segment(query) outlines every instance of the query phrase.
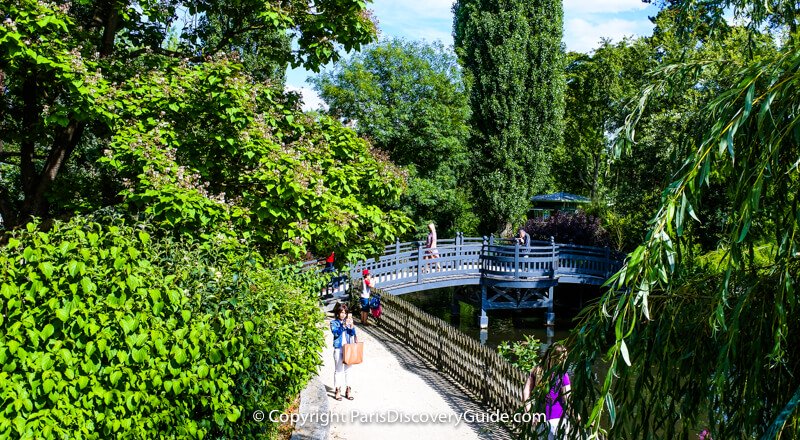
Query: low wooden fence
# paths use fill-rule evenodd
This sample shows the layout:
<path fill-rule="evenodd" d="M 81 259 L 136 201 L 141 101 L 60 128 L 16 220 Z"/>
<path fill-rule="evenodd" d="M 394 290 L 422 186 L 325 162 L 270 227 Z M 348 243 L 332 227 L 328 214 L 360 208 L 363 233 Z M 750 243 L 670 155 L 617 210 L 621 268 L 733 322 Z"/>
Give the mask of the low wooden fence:
<path fill-rule="evenodd" d="M 401 340 L 410 348 L 479 399 L 485 405 L 502 413 L 511 415 L 520 410 L 522 402 L 522 390 L 528 374 L 520 370 L 501 357 L 493 350 L 455 328 L 448 323 L 428 314 L 406 301 L 387 293 L 380 292 L 383 306 L 383 313 L 379 321 L 379 326 Z"/>

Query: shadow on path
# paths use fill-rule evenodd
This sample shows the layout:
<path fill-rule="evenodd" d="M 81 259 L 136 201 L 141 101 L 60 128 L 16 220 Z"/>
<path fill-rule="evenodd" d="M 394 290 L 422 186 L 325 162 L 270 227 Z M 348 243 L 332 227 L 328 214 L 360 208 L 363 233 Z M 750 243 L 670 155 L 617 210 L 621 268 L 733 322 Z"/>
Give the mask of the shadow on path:
<path fill-rule="evenodd" d="M 472 422 L 466 419 L 462 422 L 466 425 L 481 438 L 490 439 L 514 439 L 515 437 L 509 430 L 500 424 L 491 422 L 490 415 L 496 416 L 496 412 L 488 410 L 479 403 L 480 397 L 473 396 L 453 380 L 441 373 L 430 363 L 408 348 L 404 343 L 382 328 L 373 324 L 366 327 L 360 325 L 358 330 L 367 333 L 384 344 L 389 351 L 395 356 L 401 367 L 422 379 L 427 385 L 441 396 L 455 413 L 464 413 L 473 418 Z M 330 386 L 326 386 L 329 395 L 333 397 L 333 391 Z"/>

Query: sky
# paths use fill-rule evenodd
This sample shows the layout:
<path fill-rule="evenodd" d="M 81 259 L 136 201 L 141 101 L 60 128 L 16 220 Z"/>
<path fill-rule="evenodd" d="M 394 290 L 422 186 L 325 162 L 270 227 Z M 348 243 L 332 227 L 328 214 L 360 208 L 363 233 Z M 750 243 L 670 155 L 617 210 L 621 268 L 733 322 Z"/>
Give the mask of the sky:
<path fill-rule="evenodd" d="M 603 36 L 617 42 L 626 36 L 643 36 L 652 34 L 652 24 L 647 17 L 656 15 L 657 8 L 638 0 L 563 0 L 564 12 L 564 42 L 568 50 L 589 53 L 595 48 Z M 377 20 L 381 38 L 401 37 L 410 40 L 441 41 L 447 45 L 453 45 L 452 32 L 453 15 L 451 9 L 454 0 L 375 0 L 368 7 L 372 9 Z M 305 80 L 314 73 L 299 69 L 290 69 L 287 75 L 287 89 L 302 92 L 305 110 L 318 109 L 323 103 Z"/>

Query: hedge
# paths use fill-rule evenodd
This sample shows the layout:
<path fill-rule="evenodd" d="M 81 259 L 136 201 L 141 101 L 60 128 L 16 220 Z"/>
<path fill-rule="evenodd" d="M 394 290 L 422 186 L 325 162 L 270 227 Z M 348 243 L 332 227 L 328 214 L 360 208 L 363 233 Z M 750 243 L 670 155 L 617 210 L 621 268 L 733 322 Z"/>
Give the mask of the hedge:
<path fill-rule="evenodd" d="M 202 243 L 155 237 L 146 224 L 127 224 L 121 220 L 77 218 L 67 223 L 57 222 L 45 233 L 33 222 L 11 236 L 6 247 L 0 248 L 0 297 L 3 303 L 0 318 L 0 438 L 150 438 L 161 437 L 194 438 L 213 437 L 246 438 L 274 431 L 274 425 L 252 421 L 252 410 L 283 410 L 317 368 L 324 335 L 316 324 L 322 320 L 314 292 L 302 278 L 289 271 L 268 270 L 260 257 L 248 250 L 248 245 L 223 237 Z"/>

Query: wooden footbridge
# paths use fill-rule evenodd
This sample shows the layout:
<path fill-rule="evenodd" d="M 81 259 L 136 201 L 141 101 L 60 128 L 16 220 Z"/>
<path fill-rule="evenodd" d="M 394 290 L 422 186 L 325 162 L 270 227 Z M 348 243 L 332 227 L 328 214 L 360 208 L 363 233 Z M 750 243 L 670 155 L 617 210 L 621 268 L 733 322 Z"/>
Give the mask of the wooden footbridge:
<path fill-rule="evenodd" d="M 600 285 L 622 266 L 623 256 L 606 248 L 591 247 L 540 241 L 531 242 L 531 246 L 523 246 L 514 240 L 491 237 L 465 237 L 459 233 L 455 238 L 438 241 L 435 254 L 426 249 L 423 242 L 396 243 L 385 248 L 383 254 L 373 259 L 359 262 L 350 268 L 349 279 L 359 283 L 363 269 L 369 270 L 375 286 L 395 295 L 447 287 L 471 285 L 481 286 L 481 327 L 488 325 L 487 309 L 508 309 L 546 308 L 548 324 L 553 322 L 553 288 L 559 284 L 577 284 Z M 343 282 L 336 291 L 341 296 L 349 286 Z"/>

